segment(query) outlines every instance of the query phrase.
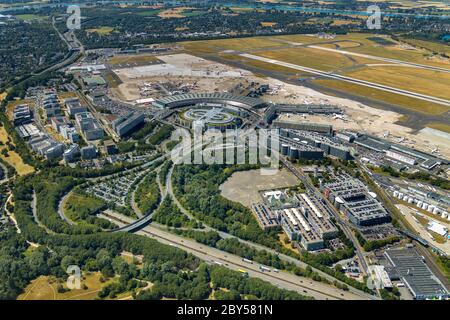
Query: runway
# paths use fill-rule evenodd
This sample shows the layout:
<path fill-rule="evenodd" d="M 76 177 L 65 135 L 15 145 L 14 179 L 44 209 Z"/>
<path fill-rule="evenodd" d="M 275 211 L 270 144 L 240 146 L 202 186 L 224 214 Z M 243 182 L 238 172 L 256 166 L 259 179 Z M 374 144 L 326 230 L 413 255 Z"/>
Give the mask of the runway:
<path fill-rule="evenodd" d="M 450 106 L 450 101 L 445 99 L 435 97 L 418 93 L 397 88 L 354 78 L 323 71 L 298 65 L 277 60 L 273 59 L 266 58 L 259 56 L 245 53 L 241 53 L 240 56 L 246 58 L 256 60 L 263 62 L 277 65 L 297 70 L 306 72 L 328 78 L 345 81 L 351 83 L 376 89 L 417 99 L 429 102 L 443 105 Z"/>

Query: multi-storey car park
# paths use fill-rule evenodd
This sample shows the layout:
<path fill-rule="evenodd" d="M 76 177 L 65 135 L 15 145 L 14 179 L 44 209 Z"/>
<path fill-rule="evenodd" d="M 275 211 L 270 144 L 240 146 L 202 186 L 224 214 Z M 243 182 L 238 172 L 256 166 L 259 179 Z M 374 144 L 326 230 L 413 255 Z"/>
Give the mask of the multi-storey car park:
<path fill-rule="evenodd" d="M 351 153 L 350 148 L 344 145 L 336 139 L 332 137 L 314 132 L 303 130 L 283 129 L 279 129 L 280 136 L 290 140 L 291 142 L 300 143 L 320 150 L 327 155 L 336 157 L 345 160 L 349 160 L 353 159 Z"/>
<path fill-rule="evenodd" d="M 308 131 L 316 132 L 331 135 L 333 131 L 333 129 L 332 125 L 318 123 L 308 122 L 304 122 L 275 120 L 274 122 L 273 120 L 273 127 L 283 129 L 290 129 Z"/>
<path fill-rule="evenodd" d="M 276 104 L 272 104 L 265 110 L 263 119 L 265 123 L 270 124 L 279 114 L 283 113 L 306 114 L 320 114 L 327 115 L 338 114 L 342 114 L 343 110 L 337 106 L 329 105 L 312 105 L 308 104 L 296 105 Z"/>
<path fill-rule="evenodd" d="M 347 174 L 344 174 L 336 177 L 336 181 L 327 183 L 321 185 L 324 195 L 334 204 L 336 208 L 343 212 L 353 224 L 360 226 L 366 226 L 390 222 L 391 218 L 389 214 L 380 202 L 376 198 L 376 194 L 372 192 L 360 181 Z"/>

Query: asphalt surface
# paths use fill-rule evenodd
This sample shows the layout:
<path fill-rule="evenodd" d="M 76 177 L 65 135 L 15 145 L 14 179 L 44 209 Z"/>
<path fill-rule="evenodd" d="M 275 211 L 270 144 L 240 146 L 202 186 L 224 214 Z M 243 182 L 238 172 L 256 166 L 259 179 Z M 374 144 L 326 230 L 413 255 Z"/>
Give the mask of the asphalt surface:
<path fill-rule="evenodd" d="M 248 272 L 249 276 L 259 278 L 269 282 L 282 289 L 292 290 L 304 295 L 312 297 L 319 300 L 367 300 L 366 298 L 347 291 L 340 290 L 334 287 L 283 271 L 274 272 L 272 268 L 268 268 L 272 271 L 262 271 L 260 268 L 261 264 L 244 262 L 241 257 L 210 247 L 200 244 L 192 240 L 171 233 L 153 226 L 148 226 L 135 233 L 152 238 L 162 243 L 177 247 L 196 256 L 201 259 L 210 264 L 217 264 L 236 271 L 241 270 Z M 112 221 L 120 226 L 124 226 L 124 223 L 116 220 Z"/>
<path fill-rule="evenodd" d="M 329 72 L 326 72 L 319 70 L 306 67 L 273 59 L 263 57 L 255 55 L 243 53 L 239 55 L 245 58 L 256 60 L 263 62 L 277 65 L 297 70 L 303 71 L 321 76 L 328 78 L 345 81 L 351 83 L 376 89 L 409 97 L 414 98 L 425 101 L 443 105 L 450 106 L 450 101 L 445 99 L 435 97 L 414 92 L 380 84 L 345 76 Z"/>

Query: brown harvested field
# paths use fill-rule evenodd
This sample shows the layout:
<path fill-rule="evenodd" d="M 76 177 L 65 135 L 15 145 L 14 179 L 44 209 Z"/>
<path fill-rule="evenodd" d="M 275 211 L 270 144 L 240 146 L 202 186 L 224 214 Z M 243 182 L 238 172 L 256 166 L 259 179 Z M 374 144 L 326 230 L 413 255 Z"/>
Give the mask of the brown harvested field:
<path fill-rule="evenodd" d="M 88 289 L 76 289 L 61 293 L 57 293 L 58 281 L 53 277 L 41 276 L 31 282 L 25 290 L 25 292 L 18 297 L 18 300 L 93 300 L 97 298 L 98 292 L 100 292 L 103 286 L 112 282 L 112 280 L 109 280 L 103 283 L 100 280 L 101 276 L 101 272 L 94 272 L 85 276 L 81 283 L 86 285 Z M 66 285 L 63 281 L 62 286 L 67 289 Z"/>
<path fill-rule="evenodd" d="M 12 150 L 8 150 L 7 156 L 0 154 L 1 159 L 5 161 L 16 169 L 17 173 L 21 176 L 34 172 L 35 170 L 31 165 L 25 164 L 19 154 Z M 2 144 L 0 147 L 0 151 L 7 148 L 6 143 L 10 137 L 3 126 L 0 126 L 0 141 Z"/>
<path fill-rule="evenodd" d="M 252 203 L 262 201 L 258 191 L 288 187 L 298 185 L 298 179 L 293 174 L 286 170 L 283 169 L 278 171 L 278 173 L 274 175 L 261 175 L 260 170 L 253 170 L 234 173 L 227 181 L 220 186 L 221 194 L 224 197 L 232 201 L 239 202 L 245 206 L 250 207 Z"/>
<path fill-rule="evenodd" d="M 261 22 L 260 25 L 264 27 L 273 27 L 277 25 L 277 23 L 275 22 Z"/>
<path fill-rule="evenodd" d="M 176 8 L 172 8 L 167 10 L 161 11 L 158 15 L 159 17 L 164 18 L 185 18 L 185 14 L 184 16 L 183 13 L 185 10 L 194 9 L 190 7 L 178 7 Z"/>
<path fill-rule="evenodd" d="M 314 80 L 313 82 L 317 84 L 344 92 L 350 92 L 354 95 L 381 101 L 383 102 L 400 106 L 404 108 L 425 114 L 434 115 L 438 115 L 447 112 L 450 108 L 446 106 L 412 98 L 405 96 L 387 92 L 380 90 L 350 83 L 338 80 Z"/>

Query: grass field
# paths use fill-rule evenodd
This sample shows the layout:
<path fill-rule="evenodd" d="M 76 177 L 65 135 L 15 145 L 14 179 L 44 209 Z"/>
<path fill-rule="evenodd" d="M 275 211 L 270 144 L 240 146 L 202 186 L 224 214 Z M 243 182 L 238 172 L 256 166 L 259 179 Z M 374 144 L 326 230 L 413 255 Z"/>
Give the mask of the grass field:
<path fill-rule="evenodd" d="M 370 40 L 370 38 L 374 38 L 374 34 L 354 33 L 343 35 L 338 35 L 333 39 L 321 39 L 315 36 L 301 35 L 289 35 L 273 37 L 273 38 L 291 42 L 297 42 L 307 44 L 318 44 L 333 41 L 345 42 L 350 41 L 360 43 L 360 46 L 356 47 L 346 48 L 345 50 L 353 52 L 377 56 L 381 57 L 408 61 L 427 65 L 445 67 L 450 68 L 450 61 L 446 61 L 437 59 L 431 59 L 430 56 L 432 52 L 424 50 L 405 48 L 402 43 L 394 40 L 391 37 L 378 35 L 377 38 L 383 37 L 390 42 L 393 42 L 397 45 L 380 45 L 379 41 Z M 434 51 L 445 52 L 449 50 L 447 45 L 426 41 L 421 41 L 422 47 L 428 47 L 433 48 Z"/>
<path fill-rule="evenodd" d="M 43 21 L 48 19 L 49 18 L 48 16 L 44 16 L 32 14 L 21 14 L 19 15 L 15 15 L 16 18 L 20 20 L 27 21 L 34 21 L 32 20 L 39 21 Z"/>
<path fill-rule="evenodd" d="M 124 56 L 115 56 L 111 58 L 108 62 L 109 64 L 114 66 L 115 65 L 136 64 L 154 63 L 160 61 L 156 56 L 148 55 L 128 55 Z"/>
<path fill-rule="evenodd" d="M 415 39 L 406 39 L 402 38 L 401 40 L 409 44 L 435 52 L 442 54 L 450 55 L 450 46 L 438 43 Z"/>
<path fill-rule="evenodd" d="M 324 71 L 334 71 L 338 69 L 347 68 L 360 64 L 375 63 L 378 61 L 357 57 L 353 57 L 351 59 L 339 53 L 318 50 L 310 48 L 286 48 L 288 49 L 283 49 L 259 52 L 257 55 L 268 58 L 278 60 Z"/>
<path fill-rule="evenodd" d="M 220 52 L 226 50 L 246 51 L 255 49 L 270 48 L 276 48 L 285 45 L 281 42 L 274 41 L 269 37 L 255 37 L 251 38 L 247 38 L 243 39 L 238 38 L 234 39 L 217 40 L 197 41 L 183 42 L 182 44 L 186 50 L 190 51 L 195 54 L 196 53 L 215 53 Z"/>
<path fill-rule="evenodd" d="M 57 94 L 59 99 L 62 100 L 70 98 L 75 98 L 79 96 L 75 93 L 77 92 L 60 92 Z"/>
<path fill-rule="evenodd" d="M 450 133 L 450 126 L 449 124 L 433 122 L 434 123 L 428 123 L 426 126 L 433 129 L 439 130 L 445 132 Z"/>
<path fill-rule="evenodd" d="M 448 111 L 449 107 L 443 105 L 431 103 L 426 101 L 416 99 L 405 96 L 387 92 L 380 90 L 354 84 L 338 80 L 331 80 L 314 80 L 314 83 L 320 84 L 320 85 L 345 92 L 350 92 L 355 95 L 369 98 L 383 102 L 400 106 L 406 109 L 430 115 L 437 115 L 442 114 Z"/>
<path fill-rule="evenodd" d="M 155 16 L 162 12 L 164 10 L 158 9 L 151 9 L 153 10 L 148 10 L 142 11 L 136 14 L 143 16 Z"/>
<path fill-rule="evenodd" d="M 13 151 L 14 150 L 9 150 L 7 154 L 9 156 L 6 156 L 1 153 L 0 154 L 1 159 L 2 159 L 15 168 L 17 172 L 20 176 L 26 175 L 35 171 L 33 167 L 28 165 L 24 163 L 22 159 L 17 152 Z M 4 127 L 2 127 L 4 126 L 0 127 L 0 141 L 2 144 L 0 147 L 0 151 L 8 147 L 5 145 L 8 140 L 9 136 Z"/>
<path fill-rule="evenodd" d="M 281 66 L 273 64 L 268 64 L 264 62 L 256 60 L 246 58 L 238 55 L 232 54 L 220 54 L 220 58 L 221 57 L 229 61 L 237 62 L 252 67 L 267 71 L 279 72 L 294 76 L 300 77 L 305 76 L 310 76 L 310 74 L 302 71 Z"/>
<path fill-rule="evenodd" d="M 106 35 L 111 33 L 115 30 L 114 29 L 113 27 L 108 27 L 105 26 L 101 27 L 93 29 L 86 29 L 86 32 L 89 33 L 96 33 L 100 35 Z"/>
<path fill-rule="evenodd" d="M 390 86 L 415 92 L 450 100 L 450 73 L 439 72 L 423 69 L 395 66 L 378 66 L 376 67 L 367 67 L 356 71 L 343 73 L 344 75 L 372 82 Z"/>
<path fill-rule="evenodd" d="M 108 83 L 108 87 L 112 88 L 116 88 L 121 84 L 123 83 L 120 79 L 115 73 L 108 71 L 103 75 L 103 76 L 107 83 Z"/>
<path fill-rule="evenodd" d="M 432 51 L 414 48 L 394 40 L 389 36 L 358 33 L 339 35 L 332 39 L 322 39 L 315 36 L 303 35 L 289 35 L 270 37 L 260 37 L 189 42 L 182 43 L 186 51 L 194 55 L 217 55 L 226 61 L 236 62 L 256 68 L 262 71 L 283 73 L 288 76 L 308 77 L 313 75 L 307 73 L 272 64 L 239 57 L 236 53 L 223 51 L 230 50 L 249 53 L 268 58 L 329 72 L 334 72 L 359 79 L 450 100 L 450 74 L 423 69 L 400 66 L 379 60 L 348 55 L 338 52 L 332 52 L 304 46 L 293 46 L 292 43 L 315 44 L 326 48 L 337 49 L 377 56 L 383 58 L 390 58 L 427 65 L 450 68 L 450 61 L 432 57 Z M 424 114 L 433 115 L 443 114 L 449 110 L 447 106 L 431 103 L 416 99 L 379 90 L 335 80 L 314 80 L 318 84 L 329 88 L 351 93 L 357 96 L 368 97 L 386 103 L 398 106 Z M 421 41 L 422 46 L 429 44 L 430 49 L 437 50 L 448 50 L 447 46 L 436 43 Z"/>
<path fill-rule="evenodd" d="M 104 201 L 96 198 L 91 197 L 87 197 L 83 195 L 73 193 L 64 201 L 63 208 L 64 212 L 69 219 L 75 222 L 80 222 L 83 220 L 82 215 L 89 215 L 99 210 L 104 205 Z"/>
<path fill-rule="evenodd" d="M 25 288 L 25 292 L 18 297 L 18 300 L 91 300 L 96 299 L 98 294 L 104 286 L 112 282 L 111 279 L 102 283 L 100 280 L 101 276 L 101 272 L 94 272 L 84 276 L 81 283 L 86 285 L 88 289 L 75 289 L 62 293 L 58 293 L 57 288 L 59 284 L 58 280 L 53 277 L 41 276 L 31 282 L 29 286 Z M 61 283 L 66 290 L 67 288 L 66 283 Z"/>

